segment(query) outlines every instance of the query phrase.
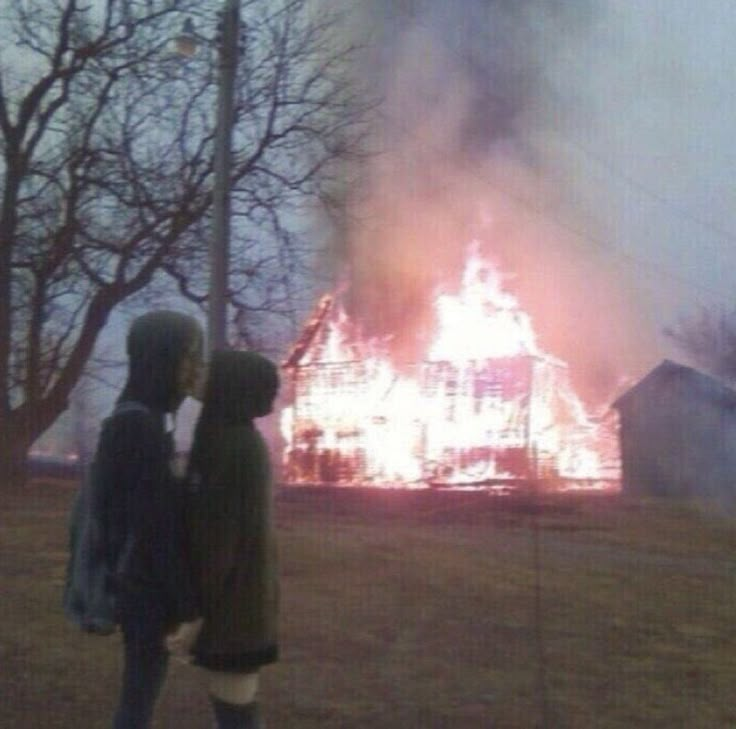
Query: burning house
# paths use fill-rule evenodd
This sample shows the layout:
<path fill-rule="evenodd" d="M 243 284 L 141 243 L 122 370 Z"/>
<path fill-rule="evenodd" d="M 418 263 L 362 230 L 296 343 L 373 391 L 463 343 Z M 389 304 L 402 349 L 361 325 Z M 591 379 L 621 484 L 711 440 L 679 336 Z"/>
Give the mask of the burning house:
<path fill-rule="evenodd" d="M 498 485 L 538 478 L 592 484 L 616 476 L 617 458 L 612 430 L 590 417 L 571 387 L 566 364 L 538 349 L 530 319 L 512 295 L 503 290 L 501 277 L 496 268 L 473 251 L 468 260 L 458 294 L 440 294 L 435 297 L 436 334 L 421 361 L 395 365 L 390 356 L 390 340 L 364 339 L 334 296 L 324 296 L 284 364 L 291 387 L 292 403 L 282 412 L 282 430 L 287 443 L 284 460 L 286 481 L 295 484 L 314 483 L 396 485 Z"/>

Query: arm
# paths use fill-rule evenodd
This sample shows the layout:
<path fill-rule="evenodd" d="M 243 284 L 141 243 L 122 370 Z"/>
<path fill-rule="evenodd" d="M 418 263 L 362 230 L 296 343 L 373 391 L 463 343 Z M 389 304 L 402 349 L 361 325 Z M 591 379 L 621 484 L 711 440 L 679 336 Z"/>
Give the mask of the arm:
<path fill-rule="evenodd" d="M 176 622 L 192 621 L 201 615 L 200 602 L 195 585 L 188 542 L 185 531 L 185 515 L 182 489 L 170 473 L 167 462 L 166 473 L 168 478 L 159 482 L 165 485 L 159 499 L 159 508 L 154 527 L 152 543 L 153 547 L 155 570 L 164 587 L 172 612 L 172 619 Z"/>

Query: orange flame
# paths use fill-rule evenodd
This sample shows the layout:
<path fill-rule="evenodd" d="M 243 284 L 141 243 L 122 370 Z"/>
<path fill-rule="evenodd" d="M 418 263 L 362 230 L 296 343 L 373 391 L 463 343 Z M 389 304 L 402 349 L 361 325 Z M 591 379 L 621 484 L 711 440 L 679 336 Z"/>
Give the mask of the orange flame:
<path fill-rule="evenodd" d="M 480 257 L 477 244 L 472 244 L 458 293 L 439 293 L 434 300 L 437 328 L 424 361 L 396 369 L 389 356 L 388 341 L 362 337 L 344 312 L 330 297 L 325 297 L 286 364 L 294 385 L 294 403 L 282 411 L 281 426 L 286 441 L 285 462 L 288 482 L 370 483 L 383 485 L 488 484 L 506 480 L 547 477 L 598 485 L 618 477 L 619 463 L 613 427 L 590 416 L 570 385 L 566 364 L 539 349 L 531 320 L 512 294 L 504 290 L 502 276 L 494 266 Z"/>

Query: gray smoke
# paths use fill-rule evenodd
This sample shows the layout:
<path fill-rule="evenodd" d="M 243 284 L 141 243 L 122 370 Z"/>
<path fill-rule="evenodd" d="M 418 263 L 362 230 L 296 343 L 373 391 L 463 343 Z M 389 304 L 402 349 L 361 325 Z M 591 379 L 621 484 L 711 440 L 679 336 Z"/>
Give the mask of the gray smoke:
<path fill-rule="evenodd" d="M 666 321 L 724 283 L 712 279 L 725 242 L 713 228 L 725 220 L 736 226 L 724 165 L 714 179 L 714 160 L 730 149 L 728 114 L 717 114 L 716 101 L 724 102 L 730 86 L 711 43 L 726 54 L 736 22 L 733 6 L 722 0 L 620 4 L 611 0 L 464 0 L 461 4 L 437 0 L 373 0 L 356 4 L 349 30 L 366 47 L 354 73 L 384 99 L 374 139 L 376 152 L 351 194 L 352 225 L 339 246 L 351 270 L 351 307 L 372 333 L 395 333 L 398 357 L 408 359 L 420 351 L 431 322 L 430 298 L 436 286 L 457 281 L 470 238 L 480 239 L 484 252 L 515 278 L 509 284 L 533 317 L 545 349 L 570 362 L 574 378 L 591 394 L 606 396 L 624 374 L 637 375 L 665 352 L 658 332 Z M 701 254 L 709 224 L 715 258 Z M 717 179 L 720 198 L 711 200 L 712 186 L 701 184 Z"/>

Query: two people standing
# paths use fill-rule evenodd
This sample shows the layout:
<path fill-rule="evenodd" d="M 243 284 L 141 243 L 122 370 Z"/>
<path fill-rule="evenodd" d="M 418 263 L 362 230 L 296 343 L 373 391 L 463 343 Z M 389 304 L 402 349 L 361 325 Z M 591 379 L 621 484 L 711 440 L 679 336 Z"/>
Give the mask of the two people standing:
<path fill-rule="evenodd" d="M 278 369 L 267 359 L 253 352 L 215 352 L 212 357 L 186 478 L 181 482 L 172 471 L 173 440 L 165 425 L 187 395 L 196 394 L 202 373 L 203 334 L 195 319 L 175 312 L 150 312 L 134 321 L 127 337 L 129 372 L 116 409 L 102 426 L 96 457 L 101 482 L 105 484 L 102 512 L 108 566 L 117 565 L 112 575 L 124 648 L 122 684 L 113 729 L 147 729 L 167 670 L 169 654 L 189 655 L 202 670 L 219 729 L 238 729 L 261 726 L 256 698 L 258 668 L 277 660 L 278 577 L 271 505 L 271 477 L 268 450 L 253 421 L 270 412 L 278 390 Z"/>

